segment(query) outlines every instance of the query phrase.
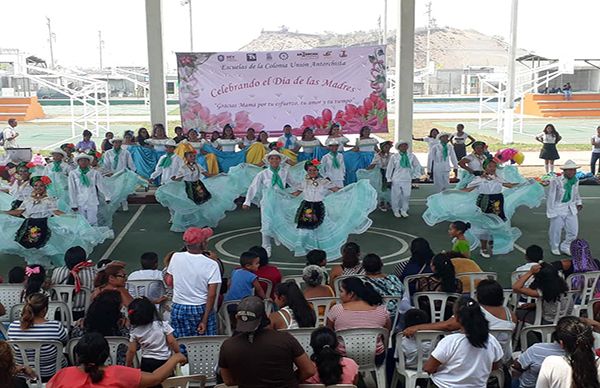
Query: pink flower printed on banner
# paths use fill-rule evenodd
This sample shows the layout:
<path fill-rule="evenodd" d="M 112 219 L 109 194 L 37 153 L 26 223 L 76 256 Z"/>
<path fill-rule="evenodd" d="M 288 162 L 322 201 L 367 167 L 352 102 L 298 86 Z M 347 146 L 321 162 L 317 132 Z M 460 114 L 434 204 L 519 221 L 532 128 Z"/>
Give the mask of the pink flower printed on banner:
<path fill-rule="evenodd" d="M 235 114 L 235 119 L 232 119 L 232 113 L 224 111 L 216 114 L 211 114 L 210 109 L 199 103 L 194 102 L 193 104 L 187 104 L 182 112 L 182 117 L 183 125 L 185 130 L 194 129 L 207 132 L 218 131 L 222 131 L 223 127 L 228 124 L 232 125 L 236 134 L 245 133 L 248 128 L 253 128 L 257 131 L 263 130 L 264 126 L 262 123 L 253 122 L 250 118 L 249 113 L 245 111 L 240 111 Z"/>

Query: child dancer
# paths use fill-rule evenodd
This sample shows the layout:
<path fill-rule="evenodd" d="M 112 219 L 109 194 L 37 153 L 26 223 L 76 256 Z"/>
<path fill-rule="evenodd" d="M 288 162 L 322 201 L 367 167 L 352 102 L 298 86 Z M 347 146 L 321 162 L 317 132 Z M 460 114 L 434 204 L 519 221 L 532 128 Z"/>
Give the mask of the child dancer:
<path fill-rule="evenodd" d="M 471 227 L 471 224 L 468 222 L 459 221 L 455 221 L 450 224 L 448 232 L 449 236 L 452 237 L 452 245 L 451 252 L 455 252 L 461 254 L 465 258 L 470 258 L 470 242 L 466 239 L 465 234 Z"/>
<path fill-rule="evenodd" d="M 51 152 L 52 158 L 52 162 L 47 165 L 44 169 L 43 175 L 47 176 L 51 176 L 56 174 L 60 174 L 66 176 L 67 176 L 72 169 L 70 165 L 63 161 L 66 156 L 67 156 L 66 152 L 61 149 L 56 149 Z"/>
<path fill-rule="evenodd" d="M 321 161 L 322 167 L 322 172 L 323 176 L 331 181 L 337 188 L 344 188 L 345 171 L 345 167 L 343 154 L 339 152 L 340 142 L 335 138 L 331 138 L 326 141 L 326 144 L 330 152 L 324 156 Z"/>
<path fill-rule="evenodd" d="M 434 191 L 439 192 L 446 190 L 449 186 L 449 174 L 452 167 L 456 171 L 458 167 L 458 162 L 453 147 L 449 142 L 449 134 L 445 132 L 438 135 L 439 143 L 435 145 L 431 148 L 428 170 L 433 171 Z"/>
<path fill-rule="evenodd" d="M 79 154 L 73 159 L 79 167 L 69 173 L 68 182 L 70 205 L 73 211 L 77 211 L 93 226 L 97 225 L 98 221 L 97 215 L 99 203 L 98 192 L 104 195 L 107 204 L 110 202 L 110 195 L 104 184 L 101 174 L 96 170 L 90 168 L 90 164 L 93 159 L 92 156 L 85 154 Z"/>
<path fill-rule="evenodd" d="M 203 203 L 211 199 L 212 195 L 206 188 L 202 181 L 202 176 L 207 177 L 211 175 L 199 165 L 196 160 L 196 151 L 189 151 L 185 153 L 185 163 L 180 168 L 176 175 L 171 178 L 175 181 L 181 181 L 183 180 L 188 198 L 198 205 Z"/>
<path fill-rule="evenodd" d="M 283 144 L 283 148 L 287 149 L 288 150 L 293 150 L 297 147 L 298 138 L 292 134 L 292 129 L 291 125 L 287 124 L 283 127 L 283 135 L 278 138 L 277 142 L 281 142 Z"/>
<path fill-rule="evenodd" d="M 136 168 L 131 155 L 129 151 L 122 148 L 123 138 L 119 137 L 113 137 L 112 142 L 113 148 L 105 153 L 103 159 L 103 165 L 104 169 L 113 174 L 126 169 L 135 172 Z M 123 211 L 128 211 L 128 203 L 126 199 L 122 203 L 122 207 Z"/>
<path fill-rule="evenodd" d="M 440 132 L 437 128 L 432 128 L 428 136 L 423 138 L 417 138 L 413 136 L 412 139 L 415 141 L 421 141 L 425 142 L 428 146 L 428 160 L 427 164 L 428 168 L 427 173 L 430 179 L 433 179 L 433 171 L 429 169 L 432 168 L 431 157 L 431 153 L 433 146 L 439 143 L 438 136 Z"/>
<path fill-rule="evenodd" d="M 171 181 L 171 178 L 177 175 L 183 165 L 183 160 L 174 153 L 177 146 L 176 142 L 170 138 L 164 145 L 166 153 L 160 157 L 154 172 L 150 175 L 150 181 L 160 177 L 160 185 L 165 184 Z"/>
<path fill-rule="evenodd" d="M 388 163 L 386 175 L 386 180 L 391 183 L 391 204 L 394 216 L 398 218 L 402 217 L 404 218 L 408 217 L 409 202 L 412 188 L 412 179 L 420 176 L 422 167 L 414 154 L 408 151 L 409 145 L 407 141 L 401 140 L 397 143 L 398 154 L 393 154 Z"/>
<path fill-rule="evenodd" d="M 387 168 L 391 155 L 390 151 L 393 145 L 392 141 L 384 141 L 379 146 L 380 150 L 374 157 L 370 165 L 366 169 L 357 171 L 357 179 L 368 179 L 373 187 L 377 190 L 379 201 L 379 209 L 385 213 L 391 205 L 390 202 L 390 195 L 389 184 L 386 179 Z"/>
<path fill-rule="evenodd" d="M 30 168 L 36 167 L 29 163 L 21 162 L 17 167 L 17 178 L 11 186 L 8 192 L 12 197 L 13 201 L 11 205 L 11 210 L 17 209 L 25 199 L 29 197 L 33 191 L 31 186 L 29 182 L 31 175 Z"/>

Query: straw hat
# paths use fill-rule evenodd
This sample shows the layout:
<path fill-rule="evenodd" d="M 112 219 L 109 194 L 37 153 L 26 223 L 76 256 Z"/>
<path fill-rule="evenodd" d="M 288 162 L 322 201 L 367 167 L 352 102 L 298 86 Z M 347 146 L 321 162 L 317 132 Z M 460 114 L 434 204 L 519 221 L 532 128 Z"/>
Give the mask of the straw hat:
<path fill-rule="evenodd" d="M 79 153 L 74 157 L 74 161 L 76 162 L 81 159 L 86 159 L 90 161 L 90 162 L 93 161 L 94 157 L 85 153 Z"/>
<path fill-rule="evenodd" d="M 560 167 L 562 169 L 560 170 L 575 169 L 579 169 L 580 167 L 572 160 L 567 160 L 564 164 L 564 165 Z"/>
<path fill-rule="evenodd" d="M 68 157 L 67 156 L 66 152 L 59 148 L 55 149 L 50 153 L 53 154 L 60 154 L 64 157 Z"/>
<path fill-rule="evenodd" d="M 289 158 L 276 150 L 273 150 L 268 153 L 265 156 L 263 160 L 266 163 L 264 164 L 268 164 L 269 157 L 276 156 L 280 158 L 282 163 L 286 161 Z"/>
<path fill-rule="evenodd" d="M 124 142 L 123 137 L 119 136 L 114 136 L 116 137 L 112 137 L 114 138 L 110 140 L 111 145 L 112 144 L 117 141 Z"/>

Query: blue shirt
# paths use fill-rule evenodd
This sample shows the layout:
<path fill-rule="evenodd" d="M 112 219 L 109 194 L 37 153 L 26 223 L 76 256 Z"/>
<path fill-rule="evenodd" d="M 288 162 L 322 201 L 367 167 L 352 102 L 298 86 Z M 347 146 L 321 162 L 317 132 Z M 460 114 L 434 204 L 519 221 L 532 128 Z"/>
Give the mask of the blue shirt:
<path fill-rule="evenodd" d="M 254 290 L 253 282 L 257 279 L 257 275 L 254 273 L 245 269 L 237 269 L 233 271 L 231 278 L 230 288 L 225 296 L 224 301 L 240 300 L 248 296 L 253 295 L 253 288 Z"/>

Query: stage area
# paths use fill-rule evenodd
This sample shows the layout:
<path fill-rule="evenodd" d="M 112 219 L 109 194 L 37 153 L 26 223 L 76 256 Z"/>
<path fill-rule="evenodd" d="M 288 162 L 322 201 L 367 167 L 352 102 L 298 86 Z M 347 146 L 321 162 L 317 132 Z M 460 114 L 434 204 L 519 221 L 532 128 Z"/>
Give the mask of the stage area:
<path fill-rule="evenodd" d="M 409 219 L 395 219 L 391 212 L 374 211 L 371 216 L 374 222 L 372 227 L 363 235 L 351 235 L 350 240 L 359 243 L 364 254 L 374 252 L 383 257 L 386 264 L 385 270 L 389 272 L 398 260 L 409 257 L 409 244 L 417 236 L 428 238 L 435 252 L 451 248 L 450 240 L 447 234 L 447 223 L 431 227 L 427 226 L 420 216 L 426 208 L 425 202 L 432 189 L 431 185 L 421 185 L 421 189 L 413 190 Z M 147 251 L 156 251 L 161 257 L 172 250 L 179 250 L 182 246 L 181 234 L 169 231 L 167 209 L 154 205 L 132 205 L 127 213 L 119 212 L 115 214 L 115 238 L 97 247 L 91 256 L 94 262 L 104 257 L 128 262 L 128 271 L 139 269 L 139 255 Z M 549 253 L 547 235 L 548 221 L 545 215 L 545 203 L 533 210 L 522 208 L 513 217 L 513 225 L 519 227 L 524 235 L 517 241 L 518 247 L 511 254 L 485 259 L 479 257 L 478 252 L 474 252 L 475 261 L 485 270 L 498 272 L 503 287 L 509 287 L 510 274 L 523 260 L 522 249 L 531 244 L 540 244 L 547 254 L 546 260 L 551 261 L 559 259 Z M 219 226 L 210 242 L 210 248 L 218 251 L 221 258 L 226 262 L 228 272 L 236 262 L 238 255 L 252 245 L 260 244 L 260 219 L 259 210 L 253 207 L 250 211 L 237 210 L 229 213 Z M 595 257 L 600 256 L 600 246 L 596 233 L 597 221 L 600 217 L 600 192 L 597 187 L 584 186 L 580 188 L 584 200 L 584 209 L 580 215 L 580 237 L 589 240 Z M 293 256 L 286 248 L 273 246 L 272 260 L 287 274 L 298 274 L 304 265 L 304 258 Z M 0 255 L 0 273 L 5 277 L 11 266 L 24 264 L 22 259 L 14 256 Z"/>

